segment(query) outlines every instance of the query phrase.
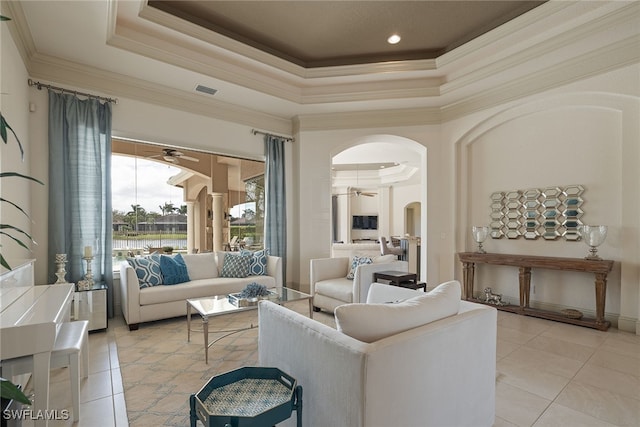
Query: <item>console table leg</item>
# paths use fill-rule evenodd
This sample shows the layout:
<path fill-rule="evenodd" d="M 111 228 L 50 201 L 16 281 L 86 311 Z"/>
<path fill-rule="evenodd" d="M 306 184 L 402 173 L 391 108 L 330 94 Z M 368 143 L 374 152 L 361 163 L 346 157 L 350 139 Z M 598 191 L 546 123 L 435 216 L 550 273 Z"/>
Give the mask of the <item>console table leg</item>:
<path fill-rule="evenodd" d="M 470 262 L 463 262 L 463 279 L 464 297 L 467 301 L 473 299 L 474 277 L 474 268 L 475 264 Z"/>
<path fill-rule="evenodd" d="M 531 267 L 519 267 L 519 275 L 520 297 L 520 309 L 529 308 L 530 294 Z"/>
<path fill-rule="evenodd" d="M 600 325 L 604 324 L 604 316 L 606 296 L 606 279 L 607 275 L 603 273 L 596 273 L 595 287 L 596 295 L 595 293 L 596 303 L 596 324 Z"/>

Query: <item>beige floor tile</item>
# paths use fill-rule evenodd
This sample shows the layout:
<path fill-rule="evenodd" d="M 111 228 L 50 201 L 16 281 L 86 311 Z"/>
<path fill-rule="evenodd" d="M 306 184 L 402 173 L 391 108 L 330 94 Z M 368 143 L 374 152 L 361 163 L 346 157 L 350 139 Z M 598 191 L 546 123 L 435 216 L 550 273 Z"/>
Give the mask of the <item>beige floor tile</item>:
<path fill-rule="evenodd" d="M 614 427 L 614 425 L 588 415 L 555 403 L 552 403 L 549 407 L 536 422 L 533 427 L 558 427 L 562 426 L 567 427 Z"/>
<path fill-rule="evenodd" d="M 561 376 L 570 379 L 578 372 L 584 363 L 577 360 L 529 347 L 529 342 L 512 353 L 504 359 L 521 365 L 523 370 L 531 372 L 543 372 Z"/>
<path fill-rule="evenodd" d="M 498 325 L 502 327 L 518 330 L 518 331 L 537 335 L 547 330 L 553 326 L 554 322 L 548 320 L 529 317 L 522 316 L 511 313 L 505 313 L 509 315 L 502 317 L 498 320 Z"/>
<path fill-rule="evenodd" d="M 115 426 L 115 422 L 113 402 L 112 396 L 94 400 L 85 403 L 81 403 L 80 408 L 81 418 L 76 427 L 108 427 Z"/>
<path fill-rule="evenodd" d="M 589 365 L 594 365 L 608 368 L 613 370 L 619 372 L 635 376 L 635 377 L 640 378 L 640 361 L 635 357 L 627 355 L 599 349 L 592 356 L 587 363 Z"/>
<path fill-rule="evenodd" d="M 498 379 L 498 383 L 505 383 L 541 397 L 550 400 L 555 399 L 565 386 L 569 383 L 570 379 L 550 372 L 537 370 L 532 370 L 530 365 L 509 360 L 509 356 L 497 362 Z"/>
<path fill-rule="evenodd" d="M 113 396 L 114 411 L 115 423 L 116 427 L 128 427 L 129 425 L 126 409 L 125 397 L 123 393 L 118 393 Z"/>
<path fill-rule="evenodd" d="M 503 419 L 504 418 L 498 417 L 496 415 L 495 421 L 493 425 L 493 427 L 517 427 L 517 425 L 508 421 Z"/>
<path fill-rule="evenodd" d="M 498 326 L 498 334 L 497 334 L 500 339 L 518 344 L 524 344 L 532 339 L 537 335 L 527 332 L 523 332 L 516 329 L 503 327 L 504 326 Z"/>
<path fill-rule="evenodd" d="M 496 385 L 496 415 L 501 419 L 519 426 L 532 426 L 549 405 L 551 401 L 521 389 L 499 381 Z"/>
<path fill-rule="evenodd" d="M 498 338 L 497 341 L 497 345 L 496 358 L 499 360 L 507 356 L 522 346 L 516 343 Z"/>
<path fill-rule="evenodd" d="M 581 362 L 585 362 L 595 353 L 595 348 L 590 346 L 574 343 L 552 337 L 542 336 L 538 336 L 526 343 L 526 347 L 540 350 L 575 360 Z"/>
<path fill-rule="evenodd" d="M 90 374 L 81 384 L 80 403 L 89 402 L 94 400 L 112 396 L 113 392 L 111 384 L 111 372 L 107 371 Z"/>
<path fill-rule="evenodd" d="M 90 352 L 89 359 L 89 365 L 88 367 L 89 373 L 94 373 L 98 372 L 107 371 L 112 368 L 111 364 L 110 355 L 108 350 L 106 344 L 101 347 L 105 350 L 99 351 L 95 350 Z"/>
<path fill-rule="evenodd" d="M 609 351 L 629 356 L 634 357 L 640 361 L 640 342 L 633 340 L 628 337 L 612 336 L 611 339 L 607 339 L 602 345 L 600 349 Z"/>
<path fill-rule="evenodd" d="M 640 419 L 640 404 L 637 400 L 596 387 L 576 381 L 572 381 L 561 393 L 556 400 L 556 403 L 618 426 L 637 426 Z"/>
<path fill-rule="evenodd" d="M 638 406 L 640 406 L 640 378 L 638 377 L 591 364 L 587 364 L 578 373 L 574 379 L 576 381 L 596 387 L 604 389 L 614 393 L 618 394 L 638 400 Z"/>
<path fill-rule="evenodd" d="M 553 326 L 541 334 L 541 336 L 555 338 L 572 343 L 593 347 L 597 347 L 604 343 L 607 337 L 607 332 L 599 331 L 583 327 L 577 327 L 573 325 L 555 322 Z"/>
<path fill-rule="evenodd" d="M 116 368 L 111 370 L 111 379 L 113 392 L 114 396 L 116 394 L 123 393 L 124 391 L 122 380 L 121 372 L 119 368 Z"/>

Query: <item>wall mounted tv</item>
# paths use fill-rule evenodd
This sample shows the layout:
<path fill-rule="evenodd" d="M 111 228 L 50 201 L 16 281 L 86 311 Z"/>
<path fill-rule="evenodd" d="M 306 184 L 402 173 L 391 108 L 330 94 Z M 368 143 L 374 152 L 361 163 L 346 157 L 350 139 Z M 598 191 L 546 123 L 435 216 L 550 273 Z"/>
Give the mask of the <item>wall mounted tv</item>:
<path fill-rule="evenodd" d="M 379 227 L 377 225 L 378 219 L 378 215 L 352 215 L 352 229 L 357 230 L 375 230 Z"/>

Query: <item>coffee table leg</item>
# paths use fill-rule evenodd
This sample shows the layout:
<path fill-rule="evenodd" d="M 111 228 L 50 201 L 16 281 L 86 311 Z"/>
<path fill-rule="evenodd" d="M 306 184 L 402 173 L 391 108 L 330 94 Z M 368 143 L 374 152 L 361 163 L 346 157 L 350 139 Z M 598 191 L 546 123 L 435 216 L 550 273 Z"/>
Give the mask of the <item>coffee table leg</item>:
<path fill-rule="evenodd" d="M 309 318 L 313 319 L 313 303 L 312 298 L 308 298 L 309 308 Z"/>
<path fill-rule="evenodd" d="M 208 364 L 208 346 L 209 348 L 208 341 L 208 317 L 203 315 L 202 320 L 204 335 L 204 340 L 205 360 L 205 364 Z"/>
<path fill-rule="evenodd" d="M 188 301 L 187 304 L 187 320 L 188 338 L 188 342 L 190 342 L 191 323 L 191 307 Z"/>

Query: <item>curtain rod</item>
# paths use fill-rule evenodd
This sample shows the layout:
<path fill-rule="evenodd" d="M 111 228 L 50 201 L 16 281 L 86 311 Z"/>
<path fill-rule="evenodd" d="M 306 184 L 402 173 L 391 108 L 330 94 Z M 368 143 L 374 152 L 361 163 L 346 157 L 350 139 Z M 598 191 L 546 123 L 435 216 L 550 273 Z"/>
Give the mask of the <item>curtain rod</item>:
<path fill-rule="evenodd" d="M 71 94 L 83 96 L 117 104 L 119 99 L 115 98 L 105 97 L 76 91 L 54 86 L 52 85 L 46 84 L 28 79 L 28 86 L 36 86 L 38 90 L 45 88 L 57 91 L 64 93 L 66 92 Z"/>
<path fill-rule="evenodd" d="M 251 133 L 255 135 L 258 134 L 275 136 L 283 139 L 286 141 L 291 142 L 295 142 L 295 139 L 291 137 L 288 137 L 280 135 L 273 134 L 261 131 L 254 129 L 252 129 Z"/>

